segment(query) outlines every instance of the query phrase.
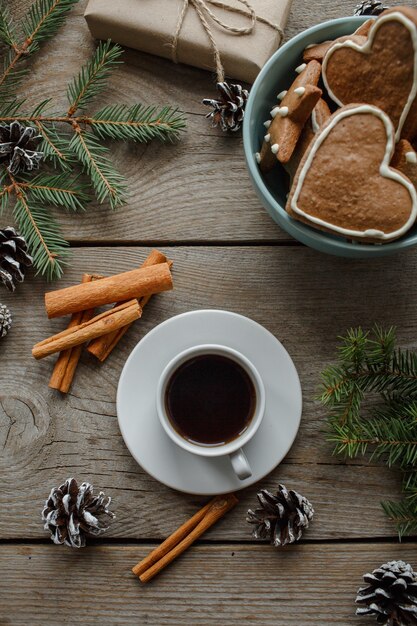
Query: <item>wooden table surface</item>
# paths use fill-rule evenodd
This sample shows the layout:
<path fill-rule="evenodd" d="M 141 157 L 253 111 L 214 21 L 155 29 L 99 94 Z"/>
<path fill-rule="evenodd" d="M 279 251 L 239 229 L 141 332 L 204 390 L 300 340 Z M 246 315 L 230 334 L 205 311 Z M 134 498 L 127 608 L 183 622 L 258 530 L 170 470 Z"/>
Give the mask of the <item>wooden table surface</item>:
<path fill-rule="evenodd" d="M 35 362 L 30 354 L 33 343 L 63 328 L 64 320 L 47 321 L 43 305 L 44 281 L 31 275 L 13 296 L 2 290 L 1 298 L 14 312 L 14 329 L 0 347 L 0 625 L 116 624 L 213 626 L 276 624 L 282 626 L 371 624 L 354 616 L 354 599 L 362 574 L 389 560 L 401 558 L 417 566 L 417 547 L 411 540 L 399 544 L 393 527 L 381 511 L 380 499 L 398 497 L 400 478 L 381 465 L 359 459 L 347 463 L 333 457 L 322 432 L 324 412 L 314 400 L 321 368 L 334 357 L 337 336 L 353 325 L 396 324 L 401 344 L 416 348 L 417 249 L 389 259 L 354 261 L 324 256 L 294 242 L 270 220 L 257 199 L 245 171 L 241 134 L 223 135 L 206 121 L 200 100 L 214 91 L 210 74 L 129 50 L 102 100 L 153 103 L 175 102 L 188 114 L 188 131 L 177 145 L 114 146 L 114 160 L 127 176 L 131 194 L 128 204 L 116 212 L 93 204 L 83 216 L 58 215 L 72 247 L 71 264 L 59 286 L 77 283 L 82 272 L 116 273 L 132 268 L 143 260 L 151 246 L 158 246 L 175 261 L 175 291 L 154 298 L 138 323 L 103 366 L 84 355 L 71 391 L 66 398 L 47 388 L 52 359 Z M 159 323 L 176 314 L 201 308 L 224 308 L 252 317 L 279 338 L 292 356 L 300 374 L 304 403 L 302 423 L 296 442 L 281 465 L 258 484 L 239 493 L 240 504 L 152 583 L 143 587 L 131 574 L 130 568 L 207 500 L 173 491 L 148 476 L 130 456 L 118 429 L 115 402 L 117 383 L 126 358 L 139 339 Z M 88 481 L 112 496 L 117 517 L 107 535 L 83 551 L 52 545 L 39 518 L 46 495 L 69 476 Z M 282 551 L 252 540 L 244 515 L 255 503 L 259 487 L 275 489 L 282 482 L 309 497 L 316 511 L 314 521 L 300 544 Z M 84 1 L 80 2 L 57 37 L 36 56 L 25 94 L 34 104 L 50 95 L 64 103 L 66 83 L 94 48 L 83 18 Z M 354 3 L 343 0 L 294 0 L 286 37 L 325 19 L 351 14 Z M 13 0 L 12 9 L 18 16 L 30 2 L 26 0 Z"/>

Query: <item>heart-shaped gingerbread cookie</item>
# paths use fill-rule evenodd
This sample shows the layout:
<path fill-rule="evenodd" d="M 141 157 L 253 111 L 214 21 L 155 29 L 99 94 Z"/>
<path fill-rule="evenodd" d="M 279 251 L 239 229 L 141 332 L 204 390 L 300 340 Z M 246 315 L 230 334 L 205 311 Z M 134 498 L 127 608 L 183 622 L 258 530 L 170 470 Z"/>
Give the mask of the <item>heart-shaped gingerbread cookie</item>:
<path fill-rule="evenodd" d="M 387 113 L 393 123 L 396 133 L 396 141 L 400 138 L 401 132 L 417 94 L 417 10 L 407 7 L 397 7 L 383 13 L 376 21 L 365 44 L 361 46 L 350 40 L 334 44 L 325 55 L 322 74 L 325 85 L 331 98 L 341 106 L 348 104 L 361 102 L 377 106 Z"/>
<path fill-rule="evenodd" d="M 358 240 L 382 243 L 391 241 L 401 236 L 414 224 L 417 214 L 417 196 L 415 188 L 406 176 L 389 166 L 395 148 L 393 124 L 385 113 L 377 107 L 366 105 L 347 105 L 334 113 L 310 145 L 298 168 L 285 210 L 293 217 L 312 226 L 337 235 Z"/>

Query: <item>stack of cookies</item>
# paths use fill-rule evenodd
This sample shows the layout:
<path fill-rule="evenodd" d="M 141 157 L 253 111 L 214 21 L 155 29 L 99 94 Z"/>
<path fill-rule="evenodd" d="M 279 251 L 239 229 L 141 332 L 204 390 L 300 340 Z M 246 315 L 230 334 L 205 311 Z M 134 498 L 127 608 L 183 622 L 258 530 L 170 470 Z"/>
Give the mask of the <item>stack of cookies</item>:
<path fill-rule="evenodd" d="M 264 122 L 265 134 L 261 149 L 255 156 L 262 173 L 272 171 L 278 162 L 284 166 L 291 178 L 286 210 L 292 217 L 313 227 L 346 238 L 363 242 L 386 243 L 403 236 L 415 223 L 417 216 L 417 84 L 417 9 L 397 7 L 385 11 L 376 19 L 369 20 L 351 35 L 309 46 L 305 49 L 302 63 L 294 70 L 297 76 L 289 89 L 278 94 L 278 105 L 271 108 L 270 119 Z"/>

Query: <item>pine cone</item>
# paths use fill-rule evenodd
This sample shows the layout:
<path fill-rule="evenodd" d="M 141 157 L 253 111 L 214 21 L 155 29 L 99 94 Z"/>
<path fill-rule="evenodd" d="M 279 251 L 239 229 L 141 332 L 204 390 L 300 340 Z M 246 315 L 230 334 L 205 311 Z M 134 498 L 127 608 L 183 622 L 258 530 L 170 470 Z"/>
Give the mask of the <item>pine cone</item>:
<path fill-rule="evenodd" d="M 364 581 L 369 585 L 359 589 L 355 603 L 366 605 L 357 609 L 356 614 L 361 616 L 372 615 L 376 616 L 376 623 L 388 626 L 412 626 L 417 624 L 417 576 L 409 564 L 400 560 L 389 562 L 376 569 L 370 574 L 364 574 Z"/>
<path fill-rule="evenodd" d="M 10 173 L 14 175 L 19 171 L 31 171 L 38 168 L 39 164 L 43 157 L 43 152 L 36 151 L 36 148 L 42 139 L 41 135 L 37 134 L 37 130 L 33 127 L 29 126 L 24 126 L 17 121 L 13 121 L 8 125 L 0 125 L 0 162 L 7 162 L 7 168 Z"/>
<path fill-rule="evenodd" d="M 213 111 L 205 116 L 212 119 L 212 124 L 215 128 L 218 124 L 223 131 L 237 131 L 241 126 L 244 116 L 244 112 L 248 96 L 248 91 L 244 89 L 238 84 L 230 84 L 226 82 L 218 82 L 217 87 L 220 96 L 218 100 L 212 99 L 204 99 L 203 102 L 204 105 L 213 107 Z"/>
<path fill-rule="evenodd" d="M 383 12 L 390 7 L 384 6 L 383 7 L 383 3 L 378 0 L 364 0 L 355 6 L 354 13 L 355 16 L 368 16 L 366 15 L 375 16 L 379 15 Z"/>
<path fill-rule="evenodd" d="M 276 496 L 264 489 L 256 495 L 262 508 L 254 510 L 248 510 L 247 522 L 255 525 L 252 535 L 256 539 L 270 539 L 272 545 L 276 547 L 292 543 L 299 540 L 304 529 L 308 528 L 309 522 L 313 517 L 314 511 L 310 502 L 298 493 L 292 490 L 287 490 L 284 485 L 280 485 Z"/>
<path fill-rule="evenodd" d="M 0 338 L 6 336 L 10 329 L 12 324 L 12 317 L 10 311 L 6 305 L 0 303 Z"/>
<path fill-rule="evenodd" d="M 50 531 L 52 541 L 56 544 L 64 544 L 76 548 L 84 547 L 86 543 L 86 535 L 97 536 L 103 533 L 108 527 L 111 519 L 115 517 L 108 508 L 112 499 L 101 492 L 94 497 L 92 484 L 84 482 L 79 486 L 74 478 L 68 478 L 64 484 L 57 488 L 52 489 L 42 512 L 42 519 L 45 523 L 44 528 Z"/>
<path fill-rule="evenodd" d="M 15 229 L 10 226 L 0 230 L 0 280 L 6 287 L 10 291 L 14 291 L 16 287 L 16 283 L 23 282 L 25 275 L 26 269 L 32 265 L 33 259 L 27 252 L 27 245 L 25 239 L 17 233 Z"/>

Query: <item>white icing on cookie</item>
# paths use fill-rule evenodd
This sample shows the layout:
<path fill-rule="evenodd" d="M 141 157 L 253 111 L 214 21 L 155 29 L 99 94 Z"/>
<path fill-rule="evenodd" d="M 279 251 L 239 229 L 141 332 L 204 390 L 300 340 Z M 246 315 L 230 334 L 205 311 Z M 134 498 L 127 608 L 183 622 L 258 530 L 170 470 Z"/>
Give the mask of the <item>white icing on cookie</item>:
<path fill-rule="evenodd" d="M 279 144 L 276 143 L 271 146 L 271 150 L 273 154 L 277 154 L 279 149 Z"/>
<path fill-rule="evenodd" d="M 375 229 L 369 229 L 365 231 L 364 232 L 364 236 L 371 238 L 383 238 L 384 234 L 383 231 L 382 231 Z"/>
<path fill-rule="evenodd" d="M 307 66 L 307 64 L 306 63 L 302 63 L 302 64 L 295 68 L 295 72 L 299 74 L 304 71 Z"/>
<path fill-rule="evenodd" d="M 266 129 L 268 129 L 269 128 L 271 124 L 271 120 L 268 120 L 263 123 L 265 124 L 263 124 Z"/>
<path fill-rule="evenodd" d="M 336 42 L 327 52 L 322 63 L 322 78 L 329 95 L 335 103 L 342 107 L 345 103 L 340 101 L 334 94 L 330 88 L 327 79 L 326 71 L 328 62 L 334 52 L 339 49 L 345 47 L 351 48 L 366 54 L 371 53 L 374 40 L 379 29 L 385 22 L 395 20 L 400 22 L 409 31 L 413 45 L 414 53 L 414 61 L 413 84 L 406 104 L 401 114 L 395 136 L 396 141 L 400 140 L 401 131 L 417 93 L 417 28 L 413 21 L 409 19 L 400 12 L 394 12 L 380 16 L 373 25 L 366 42 L 361 46 L 350 39 L 344 42 Z"/>
<path fill-rule="evenodd" d="M 274 107 L 270 112 L 271 117 L 274 118 L 275 118 L 275 117 L 279 111 L 279 108 L 281 107 L 276 106 L 278 107 Z"/>
<path fill-rule="evenodd" d="M 294 90 L 294 93 L 300 96 L 304 95 L 305 91 L 305 87 L 299 87 Z"/>
<path fill-rule="evenodd" d="M 280 100 L 282 100 L 285 96 L 287 94 L 287 90 L 285 90 L 281 91 L 277 96 L 277 99 Z"/>
<path fill-rule="evenodd" d="M 287 116 L 289 112 L 289 108 L 286 106 L 282 107 L 280 107 L 278 111 L 278 115 L 282 117 L 286 117 Z"/>
<path fill-rule="evenodd" d="M 405 153 L 405 158 L 407 163 L 416 164 L 417 164 L 417 156 L 416 152 L 412 151 L 408 151 L 410 152 Z"/>
<path fill-rule="evenodd" d="M 320 129 L 320 127 L 317 121 L 316 112 L 314 107 L 311 113 L 311 123 L 312 129 L 314 133 L 318 133 Z"/>
<path fill-rule="evenodd" d="M 310 49 L 316 46 L 317 44 L 315 43 L 314 43 L 307 45 L 305 48 L 305 50 Z"/>
<path fill-rule="evenodd" d="M 413 184 L 405 177 L 397 171 L 389 167 L 389 164 L 394 152 L 393 125 L 389 117 L 380 109 L 372 105 L 365 105 L 343 110 L 335 114 L 333 118 L 317 137 L 313 140 L 313 144 L 301 169 L 290 206 L 294 212 L 302 216 L 312 223 L 322 226 L 347 237 L 376 238 L 387 241 L 402 236 L 415 222 L 417 215 L 417 194 Z M 338 226 L 304 212 L 297 204 L 304 180 L 318 150 L 336 124 L 344 118 L 361 113 L 370 113 L 380 118 L 384 123 L 387 139 L 385 154 L 380 166 L 380 176 L 397 181 L 407 189 L 412 201 L 412 210 L 406 223 L 396 231 L 388 233 L 372 229 L 364 231 L 358 231 Z"/>
<path fill-rule="evenodd" d="M 265 135 L 264 138 L 265 142 L 269 142 L 270 140 L 270 135 L 269 133 Z"/>
<path fill-rule="evenodd" d="M 255 157 L 257 163 L 259 164 L 261 161 L 261 156 L 259 152 L 256 152 Z"/>

